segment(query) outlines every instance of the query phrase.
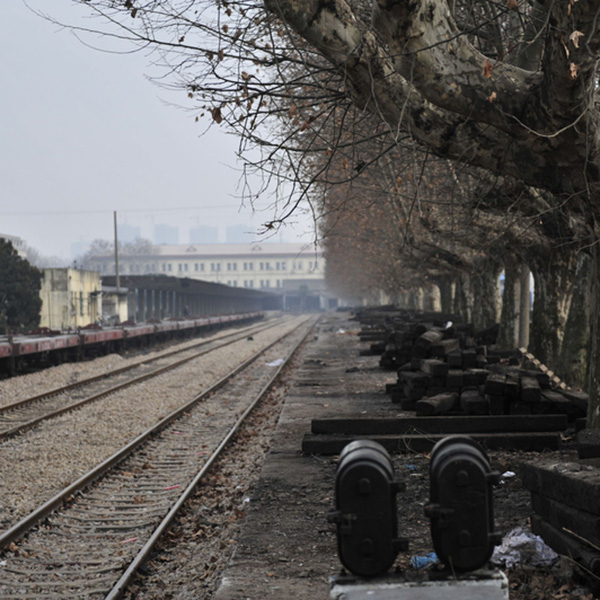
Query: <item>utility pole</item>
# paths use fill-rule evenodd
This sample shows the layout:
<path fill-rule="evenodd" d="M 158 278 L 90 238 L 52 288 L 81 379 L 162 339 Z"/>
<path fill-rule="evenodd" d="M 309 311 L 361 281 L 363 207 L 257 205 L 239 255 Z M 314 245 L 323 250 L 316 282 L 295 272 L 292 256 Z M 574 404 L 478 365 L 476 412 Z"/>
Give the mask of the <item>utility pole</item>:
<path fill-rule="evenodd" d="M 120 291 L 120 281 L 119 268 L 118 245 L 117 220 L 117 211 L 114 211 L 114 241 L 115 263 L 116 285 L 117 295 Z"/>

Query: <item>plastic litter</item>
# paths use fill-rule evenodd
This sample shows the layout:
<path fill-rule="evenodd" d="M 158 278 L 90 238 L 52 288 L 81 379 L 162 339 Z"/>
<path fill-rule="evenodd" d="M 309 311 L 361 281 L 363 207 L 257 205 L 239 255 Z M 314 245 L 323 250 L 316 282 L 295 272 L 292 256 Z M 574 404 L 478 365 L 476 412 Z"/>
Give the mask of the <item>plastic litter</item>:
<path fill-rule="evenodd" d="M 517 527 L 509 532 L 503 539 L 501 545 L 497 546 L 494 551 L 490 560 L 495 565 L 511 568 L 517 565 L 540 566 L 550 566 L 557 560 L 558 554 L 545 544 L 542 538 L 528 531 L 521 527 Z"/>
<path fill-rule="evenodd" d="M 345 330 L 340 328 L 341 329 L 338 329 L 336 333 L 339 334 L 345 334 L 346 332 Z"/>
<path fill-rule="evenodd" d="M 437 555 L 434 551 L 424 556 L 411 556 L 411 563 L 414 569 L 420 570 L 436 564 L 439 562 Z"/>
<path fill-rule="evenodd" d="M 512 478 L 516 476 L 516 473 L 512 471 L 508 470 L 502 474 L 500 481 L 501 484 L 504 484 L 505 480 Z"/>
<path fill-rule="evenodd" d="M 415 470 L 416 472 L 416 466 L 413 464 L 408 464 L 403 466 L 407 469 L 414 472 Z"/>
<path fill-rule="evenodd" d="M 276 360 L 266 364 L 268 365 L 266 366 L 273 366 L 271 367 L 283 365 L 282 364 L 284 363 L 284 359 L 280 358 L 281 359 L 276 359 Z"/>
<path fill-rule="evenodd" d="M 128 538 L 130 539 L 121 540 L 119 543 L 122 544 L 126 544 L 135 542 L 139 540 L 139 537 Z"/>

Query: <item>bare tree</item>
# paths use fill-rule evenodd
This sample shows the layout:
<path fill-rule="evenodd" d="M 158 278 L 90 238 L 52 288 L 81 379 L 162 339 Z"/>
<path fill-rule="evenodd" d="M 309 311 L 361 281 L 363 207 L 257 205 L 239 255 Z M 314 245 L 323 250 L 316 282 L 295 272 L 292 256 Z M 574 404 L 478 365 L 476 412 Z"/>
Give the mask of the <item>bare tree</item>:
<path fill-rule="evenodd" d="M 112 256 L 114 253 L 114 242 L 101 239 L 94 239 L 85 254 L 78 259 L 79 264 L 84 268 L 92 267 L 91 259 L 100 256 Z M 118 242 L 119 253 L 130 256 L 145 256 L 155 254 L 155 245 L 148 239 L 138 237 L 134 240 L 129 242 Z"/>
<path fill-rule="evenodd" d="M 315 160 L 315 154 L 330 156 L 340 149 L 351 155 L 354 167 L 371 163 L 408 138 L 415 141 L 437 156 L 484 170 L 496 182 L 479 213 L 489 219 L 514 207 L 514 215 L 542 215 L 535 230 L 552 253 L 522 252 L 534 273 L 540 302 L 566 315 L 578 248 L 587 246 L 592 257 L 593 300 L 600 298 L 600 264 L 597 223 L 600 205 L 598 141 L 597 68 L 600 51 L 600 9 L 594 0 L 451 0 L 378 0 L 370 6 L 351 0 L 268 0 L 264 2 L 187 2 L 183 0 L 81 0 L 91 11 L 104 16 L 110 34 L 156 50 L 156 61 L 165 64 L 173 83 L 198 100 L 199 112 L 241 133 L 241 150 L 258 149 L 263 154 L 252 164 L 265 172 L 265 189 L 276 178 L 289 182 L 291 190 L 275 202 L 276 215 L 266 229 L 284 220 L 313 189 L 319 195 L 332 180 L 327 161 Z M 600 359 L 598 310 L 592 310 L 593 325 L 590 391 L 592 395 L 590 422 L 600 426 Z M 351 136 L 357 122 L 373 123 L 371 135 Z M 561 342 L 559 333 L 556 342 L 538 349 L 556 360 Z M 360 152 L 364 140 L 381 144 L 377 156 Z M 496 191 L 515 183 L 516 198 Z M 586 234 L 571 234 L 583 222 Z"/>

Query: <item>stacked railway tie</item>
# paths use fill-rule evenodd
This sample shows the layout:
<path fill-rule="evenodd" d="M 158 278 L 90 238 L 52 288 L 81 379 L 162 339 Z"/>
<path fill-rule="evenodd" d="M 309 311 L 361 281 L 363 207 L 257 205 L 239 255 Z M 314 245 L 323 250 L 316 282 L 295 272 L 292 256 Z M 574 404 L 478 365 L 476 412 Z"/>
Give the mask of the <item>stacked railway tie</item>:
<path fill-rule="evenodd" d="M 600 587 L 600 472 L 598 459 L 569 460 L 549 456 L 541 457 L 535 461 L 524 461 L 517 468 L 523 487 L 531 493 L 531 503 L 532 513 L 530 519 L 532 532 L 541 537 L 554 551 L 567 558 L 570 564 L 576 567 L 579 574 L 597 593 Z"/>
<path fill-rule="evenodd" d="M 577 458 L 566 459 L 562 456 L 558 458 L 550 456 L 533 461 L 527 460 L 520 463 L 517 469 L 524 488 L 530 492 L 532 513 L 530 519 L 532 532 L 539 536 L 558 553 L 568 558 L 571 563 L 577 566 L 579 575 L 598 593 L 600 586 L 600 430 L 577 427 Z M 575 402 L 581 402 L 581 394 L 564 390 L 566 397 L 572 395 Z"/>
<path fill-rule="evenodd" d="M 570 390 L 555 376 L 523 349 L 506 352 L 494 351 L 497 326 L 475 333 L 472 324 L 463 324 L 453 315 L 386 310 L 357 316 L 363 327 L 359 335 L 362 342 L 370 342 L 370 349 L 359 354 L 380 354 L 380 365 L 383 370 L 397 371 L 397 382 L 385 386 L 392 403 L 399 405 L 399 413 L 414 412 L 414 416 L 352 417 L 313 420 L 310 433 L 305 436 L 302 449 L 308 453 L 333 454 L 339 452 L 351 440 L 360 437 L 377 441 L 392 452 L 430 450 L 438 439 L 450 434 L 467 434 L 490 450 L 503 448 L 531 451 L 556 450 L 560 448 L 562 433 L 578 419 L 584 418 L 587 410 L 587 397 L 586 393 Z"/>

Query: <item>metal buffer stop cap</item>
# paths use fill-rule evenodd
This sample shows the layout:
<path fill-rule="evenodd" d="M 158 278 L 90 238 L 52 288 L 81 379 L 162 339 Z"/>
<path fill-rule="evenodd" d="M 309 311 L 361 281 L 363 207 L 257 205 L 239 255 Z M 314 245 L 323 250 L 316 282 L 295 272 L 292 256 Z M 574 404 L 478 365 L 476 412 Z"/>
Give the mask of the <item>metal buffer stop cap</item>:
<path fill-rule="evenodd" d="M 425 508 L 425 514 L 431 521 L 431 532 L 434 548 L 440 560 L 448 567 L 457 571 L 468 571 L 477 569 L 485 565 L 491 556 L 495 545 L 500 544 L 501 536 L 494 531 L 492 486 L 499 482 L 499 473 L 491 470 L 489 459 L 483 449 L 469 437 L 457 435 L 446 437 L 435 445 L 432 451 L 430 463 L 430 502 Z"/>
<path fill-rule="evenodd" d="M 382 574 L 392 566 L 399 551 L 409 548 L 407 541 L 397 537 L 397 521 L 396 494 L 400 491 L 404 491 L 404 486 L 395 480 L 393 464 L 388 453 L 380 444 L 367 440 L 357 440 L 345 446 L 340 456 L 336 473 L 335 494 L 336 509 L 328 514 L 328 520 L 336 524 L 339 558 L 346 569 L 356 575 L 367 577 Z"/>

